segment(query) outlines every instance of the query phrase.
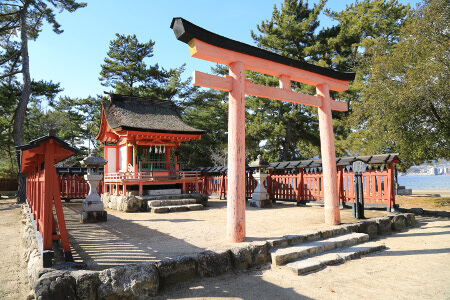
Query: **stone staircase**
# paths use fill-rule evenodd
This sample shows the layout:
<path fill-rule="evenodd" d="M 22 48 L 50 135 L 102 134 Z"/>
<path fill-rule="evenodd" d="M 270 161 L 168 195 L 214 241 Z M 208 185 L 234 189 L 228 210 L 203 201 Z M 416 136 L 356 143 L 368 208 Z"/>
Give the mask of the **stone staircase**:
<path fill-rule="evenodd" d="M 369 235 L 364 233 L 358 233 L 353 232 L 330 237 L 325 239 L 296 244 L 288 247 L 273 249 L 271 252 L 272 266 L 285 266 L 297 275 L 301 275 L 310 272 L 321 269 L 327 266 L 334 265 L 359 257 L 366 254 L 385 249 L 385 245 L 379 242 L 369 242 Z"/>
<path fill-rule="evenodd" d="M 180 194 L 178 195 L 169 195 L 149 196 L 145 196 L 145 199 L 147 202 L 148 211 L 155 213 L 180 212 L 185 211 L 191 211 L 204 209 L 202 204 L 198 204 L 196 199 L 191 197 L 189 194 Z"/>

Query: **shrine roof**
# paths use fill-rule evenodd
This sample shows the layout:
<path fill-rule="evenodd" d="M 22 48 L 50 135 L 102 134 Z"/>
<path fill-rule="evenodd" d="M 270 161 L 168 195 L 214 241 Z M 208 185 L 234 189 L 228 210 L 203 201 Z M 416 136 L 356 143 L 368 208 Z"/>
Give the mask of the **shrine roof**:
<path fill-rule="evenodd" d="M 27 144 L 18 146 L 15 146 L 16 150 L 20 153 L 21 171 L 26 173 L 28 168 L 35 163 L 43 161 L 46 150 L 45 144 L 52 140 L 55 144 L 55 148 L 53 155 L 53 160 L 52 164 L 55 164 L 79 152 L 77 148 L 73 147 L 64 141 L 60 139 L 55 136 L 55 133 L 52 129 L 47 136 L 43 136 L 31 141 Z"/>
<path fill-rule="evenodd" d="M 194 24 L 182 18 L 178 17 L 179 18 L 173 18 L 170 28 L 172 28 L 177 39 L 185 43 L 189 43 L 194 38 L 214 46 L 267 60 L 307 71 L 311 72 L 331 78 L 339 80 L 350 81 L 355 79 L 355 73 L 351 72 L 341 72 L 331 69 L 318 66 L 290 58 L 256 47 L 237 41 L 216 34 Z"/>
<path fill-rule="evenodd" d="M 169 100 L 162 100 L 114 94 L 110 94 L 109 101 L 103 102 L 102 107 L 107 122 L 110 127 L 115 130 L 129 130 L 164 133 L 187 134 L 202 134 L 207 133 L 203 130 L 197 129 L 190 126 L 183 122 L 179 113 L 174 103 Z"/>
<path fill-rule="evenodd" d="M 356 161 L 362 161 L 368 165 L 377 165 L 391 163 L 400 163 L 399 153 L 392 153 L 388 154 L 368 155 L 360 156 L 342 157 L 336 158 L 336 166 L 350 166 Z M 285 170 L 305 168 L 318 168 L 322 167 L 322 163 L 321 159 L 310 159 L 312 160 L 291 161 L 277 162 L 273 162 L 265 169 L 280 170 Z M 194 169 L 194 171 L 207 172 L 213 173 L 214 172 L 223 172 L 227 171 L 226 165 L 221 167 L 211 168 L 202 168 Z M 247 166 L 246 169 L 254 169 Z"/>

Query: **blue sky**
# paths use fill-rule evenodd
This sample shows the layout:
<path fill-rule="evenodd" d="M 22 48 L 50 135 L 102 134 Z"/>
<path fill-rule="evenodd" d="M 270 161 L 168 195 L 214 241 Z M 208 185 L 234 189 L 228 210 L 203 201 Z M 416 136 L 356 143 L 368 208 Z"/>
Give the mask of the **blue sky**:
<path fill-rule="evenodd" d="M 108 50 L 110 41 L 115 38 L 115 33 L 128 34 L 136 34 L 140 42 L 145 42 L 151 39 L 156 42 L 153 57 L 147 60 L 148 65 L 158 64 L 166 69 L 179 67 L 186 62 L 185 78 L 195 70 L 207 72 L 215 64 L 190 57 L 187 45 L 177 40 L 170 28 L 172 17 L 182 17 L 191 22 L 208 30 L 235 40 L 254 45 L 249 32 L 264 20 L 270 19 L 274 5 L 280 6 L 281 0 L 228 0 L 224 1 L 210 0 L 169 0 L 165 1 L 145 0 L 120 1 L 116 0 L 97 0 L 93 1 L 83 0 L 88 3 L 87 7 L 80 9 L 73 13 L 64 12 L 56 16 L 64 31 L 60 36 L 52 32 L 50 26 L 45 26 L 38 40 L 29 42 L 30 70 L 33 79 L 59 82 L 64 90 L 60 95 L 66 95 L 75 98 L 94 96 L 110 89 L 101 85 L 98 79 L 102 64 Z M 354 2 L 346 0 L 329 0 L 326 7 L 339 11 L 345 9 L 346 4 Z M 324 16 L 321 20 L 321 26 L 331 26 L 330 22 Z M 400 1 L 402 3 L 410 3 L 413 7 L 418 1 Z"/>

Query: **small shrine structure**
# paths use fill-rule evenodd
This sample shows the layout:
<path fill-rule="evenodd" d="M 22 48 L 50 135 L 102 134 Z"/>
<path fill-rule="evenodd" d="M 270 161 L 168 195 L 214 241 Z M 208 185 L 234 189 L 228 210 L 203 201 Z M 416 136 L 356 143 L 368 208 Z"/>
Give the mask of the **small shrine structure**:
<path fill-rule="evenodd" d="M 104 174 L 104 192 L 117 195 L 121 194 L 126 196 L 128 191 L 141 196 L 147 193 L 163 189 L 185 189 L 187 183 L 197 183 L 200 179 L 200 172 L 182 171 L 181 164 L 177 156 L 177 149 L 180 143 L 192 140 L 199 140 L 205 131 L 194 128 L 183 122 L 174 103 L 168 100 L 158 100 L 146 98 L 113 94 L 109 94 L 109 99 L 102 104 L 101 119 L 99 131 L 96 137 L 104 148 L 104 157 L 109 162 L 105 165 Z"/>

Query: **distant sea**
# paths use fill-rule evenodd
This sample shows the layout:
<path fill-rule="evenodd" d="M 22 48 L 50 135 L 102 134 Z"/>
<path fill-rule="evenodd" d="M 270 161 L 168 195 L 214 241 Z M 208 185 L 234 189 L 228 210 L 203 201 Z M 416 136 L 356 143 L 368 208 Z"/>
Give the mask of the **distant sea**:
<path fill-rule="evenodd" d="M 430 176 L 398 176 L 398 181 L 399 185 L 404 186 L 408 189 L 429 190 L 435 189 L 442 190 L 450 190 L 450 175 L 432 175 Z"/>

